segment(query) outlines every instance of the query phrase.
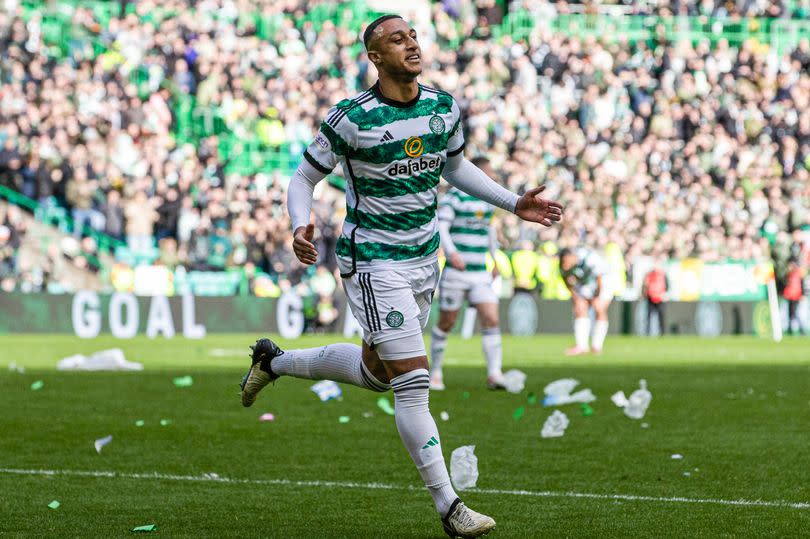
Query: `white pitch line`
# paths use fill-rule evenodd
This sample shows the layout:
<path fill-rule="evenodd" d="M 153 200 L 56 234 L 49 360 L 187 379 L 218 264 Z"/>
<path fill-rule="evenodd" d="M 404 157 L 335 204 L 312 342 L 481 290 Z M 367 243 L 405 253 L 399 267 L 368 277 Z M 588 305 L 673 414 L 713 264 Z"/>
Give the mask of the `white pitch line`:
<path fill-rule="evenodd" d="M 215 348 L 208 350 L 208 354 L 214 356 L 219 357 L 242 356 L 247 354 L 246 348 L 234 349 L 227 349 Z"/>
<path fill-rule="evenodd" d="M 364 483 L 336 481 L 274 479 L 243 479 L 222 477 L 212 473 L 197 476 L 165 474 L 156 472 L 144 473 L 132 473 L 108 471 L 76 470 L 53 470 L 0 468 L 0 474 L 31 476 L 64 476 L 106 478 L 142 479 L 195 482 L 210 482 L 234 484 L 250 484 L 326 488 L 339 488 L 377 490 L 421 491 L 422 487 L 375 483 Z M 665 503 L 704 504 L 728 506 L 785 508 L 794 509 L 810 509 L 810 503 L 806 502 L 773 501 L 740 499 L 732 500 L 709 498 L 663 497 L 640 495 L 542 491 L 491 489 L 481 489 L 476 488 L 465 491 L 480 494 L 506 495 L 531 497 L 570 498 L 619 501 L 635 501 Z"/>

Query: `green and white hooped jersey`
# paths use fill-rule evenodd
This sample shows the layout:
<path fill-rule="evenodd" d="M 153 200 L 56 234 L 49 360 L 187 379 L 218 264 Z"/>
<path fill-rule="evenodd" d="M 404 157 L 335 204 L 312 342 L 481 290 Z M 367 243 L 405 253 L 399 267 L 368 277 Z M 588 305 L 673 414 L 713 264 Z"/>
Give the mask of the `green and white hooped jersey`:
<path fill-rule="evenodd" d="M 593 298 L 597 285 L 597 278 L 606 276 L 609 269 L 605 260 L 601 255 L 594 251 L 585 247 L 581 247 L 574 250 L 579 262 L 567 272 L 563 272 L 562 276 L 565 280 L 573 275 L 575 283 L 573 287 L 577 293 L 588 299 Z"/>
<path fill-rule="evenodd" d="M 389 100 L 380 92 L 378 83 L 370 89 L 335 105 L 322 123 L 318 134 L 303 155 L 316 168 L 327 174 L 338 164 L 342 165 L 347 181 L 346 194 L 347 214 L 336 250 L 341 270 L 345 275 L 357 269 L 391 265 L 401 268 L 421 266 L 435 262 L 440 241 L 436 216 L 437 204 L 437 189 L 446 159 L 463 151 L 464 141 L 460 120 L 460 109 L 450 94 L 420 84 L 416 99 L 406 103 Z"/>
<path fill-rule="evenodd" d="M 490 228 L 494 209 L 492 205 L 467 194 L 452 186 L 441 200 L 439 207 L 438 216 L 440 220 L 449 222 L 450 239 L 465 262 L 467 272 L 486 272 L 486 255 L 490 248 Z M 448 265 L 445 271 L 451 271 L 452 267 Z"/>

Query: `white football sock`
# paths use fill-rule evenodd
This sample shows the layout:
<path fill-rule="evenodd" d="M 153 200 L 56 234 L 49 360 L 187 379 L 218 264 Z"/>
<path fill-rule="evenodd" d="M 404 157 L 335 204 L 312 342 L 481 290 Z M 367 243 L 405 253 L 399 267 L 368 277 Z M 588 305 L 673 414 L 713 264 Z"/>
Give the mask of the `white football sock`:
<path fill-rule="evenodd" d="M 576 318 L 574 321 L 574 330 L 576 347 L 582 349 L 587 349 L 590 331 L 590 319 L 586 317 L 587 318 Z"/>
<path fill-rule="evenodd" d="M 315 380 L 325 379 L 350 384 L 380 392 L 390 390 L 390 385 L 378 381 L 370 372 L 362 361 L 362 350 L 360 346 L 348 343 L 339 343 L 315 348 L 289 350 L 271 360 L 271 369 L 275 374 Z"/>
<path fill-rule="evenodd" d="M 487 364 L 487 372 L 490 377 L 502 375 L 502 343 L 500 327 L 482 329 L 482 345 Z"/>
<path fill-rule="evenodd" d="M 443 518 L 457 496 L 452 486 L 442 453 L 438 431 L 434 420 L 429 411 L 428 397 L 429 375 L 427 369 L 417 369 L 393 378 L 391 382 L 395 398 L 395 420 L 401 438 L 432 497 L 437 510 Z"/>
<path fill-rule="evenodd" d="M 437 326 L 433 326 L 431 334 L 430 353 L 431 368 L 430 371 L 430 376 L 442 376 L 442 363 L 444 354 L 447 344 L 447 333 L 443 331 Z"/>
<path fill-rule="evenodd" d="M 597 320 L 594 325 L 592 340 L 592 344 L 595 349 L 600 350 L 603 348 L 604 343 L 606 336 L 608 332 L 609 322 L 607 321 Z"/>

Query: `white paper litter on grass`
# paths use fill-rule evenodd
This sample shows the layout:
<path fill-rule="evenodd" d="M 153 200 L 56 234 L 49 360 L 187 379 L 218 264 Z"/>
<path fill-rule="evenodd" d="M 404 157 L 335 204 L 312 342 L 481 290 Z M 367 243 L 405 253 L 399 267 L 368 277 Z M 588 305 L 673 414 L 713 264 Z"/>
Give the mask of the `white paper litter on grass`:
<path fill-rule="evenodd" d="M 628 400 L 624 392 L 620 390 L 611 396 L 611 400 L 617 407 L 624 408 L 628 404 Z"/>
<path fill-rule="evenodd" d="M 616 405 L 622 408 L 626 416 L 633 419 L 640 419 L 644 417 L 652 399 L 652 394 L 647 388 L 646 380 L 642 379 L 639 382 L 640 388 L 634 391 L 629 398 L 625 396 L 624 391 L 619 391 L 610 398 Z"/>
<path fill-rule="evenodd" d="M 680 460 L 684 458 L 683 455 L 679 454 L 672 454 L 671 457 L 671 459 L 676 460 Z"/>
<path fill-rule="evenodd" d="M 554 381 L 546 385 L 544 389 L 544 395 L 555 396 L 569 395 L 579 383 L 578 380 L 570 378 L 562 378 Z"/>
<path fill-rule="evenodd" d="M 591 389 L 587 388 L 572 394 L 573 389 L 580 383 L 578 380 L 570 378 L 563 378 L 550 383 L 544 388 L 544 395 L 543 406 L 555 406 L 573 403 L 589 403 L 595 401 L 596 398 Z"/>
<path fill-rule="evenodd" d="M 18 373 L 23 374 L 25 373 L 25 368 L 21 365 L 17 365 L 15 361 L 14 363 L 13 361 L 8 364 L 8 367 L 9 371 L 14 371 Z"/>
<path fill-rule="evenodd" d="M 121 349 L 115 348 L 116 349 L 103 350 L 89 356 L 78 354 L 64 358 L 57 363 L 57 370 L 64 371 L 76 370 L 79 371 L 141 371 L 145 367 L 140 363 L 127 361 Z"/>
<path fill-rule="evenodd" d="M 520 393 L 524 389 L 527 376 L 524 372 L 516 369 L 512 369 L 504 373 L 504 384 L 507 392 L 514 394 Z"/>
<path fill-rule="evenodd" d="M 112 441 L 113 437 L 112 435 L 108 435 L 108 436 L 95 440 L 94 445 L 96 452 L 100 454 L 102 448 L 108 444 Z"/>
<path fill-rule="evenodd" d="M 559 410 L 555 410 L 547 419 L 544 424 L 541 431 L 541 436 L 544 438 L 560 437 L 564 435 L 565 431 L 569 424 L 569 420 L 565 413 L 564 413 Z"/>
<path fill-rule="evenodd" d="M 450 467 L 450 474 L 452 483 L 458 490 L 462 490 L 475 487 L 478 477 L 478 459 L 474 453 L 475 445 L 457 447 L 451 454 Z"/>
<path fill-rule="evenodd" d="M 323 380 L 311 386 L 310 390 L 318 395 L 319 399 L 323 402 L 342 396 L 342 391 L 339 385 L 333 381 L 329 380 Z"/>
<path fill-rule="evenodd" d="M 440 414 L 440 417 L 442 421 L 447 421 L 449 420 L 449 416 L 448 412 L 444 411 L 443 410 Z"/>

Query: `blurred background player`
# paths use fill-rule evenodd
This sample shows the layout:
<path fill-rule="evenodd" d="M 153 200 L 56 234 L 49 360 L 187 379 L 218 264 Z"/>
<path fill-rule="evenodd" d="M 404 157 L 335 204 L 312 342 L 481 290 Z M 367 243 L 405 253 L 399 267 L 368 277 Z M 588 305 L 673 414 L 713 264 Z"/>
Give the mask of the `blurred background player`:
<path fill-rule="evenodd" d="M 655 313 L 659 326 L 659 335 L 665 334 L 665 317 L 664 308 L 666 296 L 668 288 L 668 283 L 664 267 L 663 261 L 657 260 L 653 268 L 648 272 L 643 281 L 642 296 L 646 299 L 647 311 L 646 319 L 647 319 L 646 329 L 647 335 L 652 335 L 652 324 L 653 316 Z"/>
<path fill-rule="evenodd" d="M 490 389 L 505 389 L 502 370 L 502 349 L 498 310 L 498 298 L 492 287 L 495 268 L 491 274 L 486 267 L 486 253 L 490 253 L 494 260 L 497 241 L 492 221 L 494 207 L 453 187 L 442 198 L 438 212 L 441 243 L 447 260 L 439 285 L 440 317 L 431 334 L 430 357 L 431 361 L 430 388 L 434 390 L 444 390 L 442 363 L 447 343 L 447 337 L 454 325 L 460 310 L 465 300 L 477 310 L 482 330 L 482 346 L 487 365 L 487 384 Z M 490 177 L 496 176 L 487 158 L 479 157 L 471 161 Z"/>
<path fill-rule="evenodd" d="M 806 333 L 807 328 L 805 328 L 799 312 L 799 305 L 805 293 L 804 286 L 804 282 L 805 270 L 802 268 L 797 259 L 793 258 L 789 263 L 783 295 L 788 304 L 788 323 L 787 325 L 788 333 L 793 335 Z"/>
<path fill-rule="evenodd" d="M 589 338 L 591 341 L 591 352 L 601 353 L 608 330 L 608 308 L 612 299 L 612 292 L 607 285 L 608 264 L 600 255 L 589 249 L 581 247 L 574 249 L 564 249 L 560 251 L 560 269 L 563 279 L 572 295 L 574 323 L 575 346 L 566 350 L 566 355 L 580 355 L 589 352 Z M 591 339 L 591 323 L 589 314 L 591 307 L 595 315 L 595 322 Z"/>

